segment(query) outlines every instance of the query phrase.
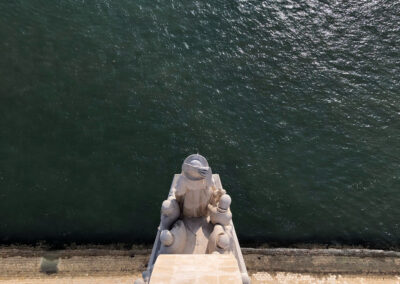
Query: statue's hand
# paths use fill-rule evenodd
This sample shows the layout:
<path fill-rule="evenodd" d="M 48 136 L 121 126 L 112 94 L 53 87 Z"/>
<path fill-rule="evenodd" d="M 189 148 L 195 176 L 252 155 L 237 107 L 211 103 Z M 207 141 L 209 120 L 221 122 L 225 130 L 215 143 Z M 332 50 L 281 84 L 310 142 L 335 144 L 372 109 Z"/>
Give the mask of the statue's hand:
<path fill-rule="evenodd" d="M 199 174 L 204 178 L 206 179 L 208 187 L 213 185 L 212 180 L 212 171 L 210 167 L 202 167 L 198 169 Z"/>
<path fill-rule="evenodd" d="M 204 178 L 206 178 L 209 174 L 210 176 L 211 170 L 211 168 L 209 167 L 199 167 L 198 170 L 199 174 Z"/>

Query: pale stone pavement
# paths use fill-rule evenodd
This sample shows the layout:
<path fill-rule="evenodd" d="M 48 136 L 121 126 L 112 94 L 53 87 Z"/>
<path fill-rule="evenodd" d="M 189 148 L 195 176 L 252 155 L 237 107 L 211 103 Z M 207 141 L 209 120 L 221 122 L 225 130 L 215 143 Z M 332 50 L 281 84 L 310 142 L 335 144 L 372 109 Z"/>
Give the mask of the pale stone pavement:
<path fill-rule="evenodd" d="M 377 276 L 371 275 L 367 276 L 359 275 L 316 275 L 292 273 L 282 273 L 280 272 L 272 274 L 264 272 L 260 272 L 252 275 L 252 284 L 304 284 L 312 283 L 319 284 L 396 284 L 400 284 L 400 276 Z M 81 284 L 131 284 L 141 275 L 134 275 L 132 276 L 127 275 L 123 276 L 95 276 L 63 277 L 56 277 L 52 276 L 33 279 L 28 278 L 0 279 L 0 284 Z"/>

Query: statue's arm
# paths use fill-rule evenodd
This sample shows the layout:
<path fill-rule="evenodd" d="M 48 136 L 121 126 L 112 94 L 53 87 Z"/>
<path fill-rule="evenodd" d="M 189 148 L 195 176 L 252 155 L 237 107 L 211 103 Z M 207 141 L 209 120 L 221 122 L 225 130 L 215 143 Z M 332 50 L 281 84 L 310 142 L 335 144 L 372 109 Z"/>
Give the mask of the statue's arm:
<path fill-rule="evenodd" d="M 170 192 L 167 199 L 162 203 L 161 212 L 161 229 L 169 229 L 172 224 L 177 220 L 180 215 L 180 206 L 184 196 L 185 190 L 185 185 L 184 181 L 180 175 L 178 180 Z"/>
<path fill-rule="evenodd" d="M 176 199 L 180 205 L 183 200 L 183 198 L 186 192 L 186 187 L 185 180 L 183 176 L 184 175 L 180 175 L 176 184 L 172 191 L 173 192 L 173 196 L 172 198 Z"/>
<path fill-rule="evenodd" d="M 162 229 L 169 229 L 173 223 L 177 220 L 180 215 L 180 202 L 182 198 L 182 181 L 181 177 L 179 177 L 175 185 L 171 190 L 167 199 L 163 202 L 161 210 L 161 225 Z"/>

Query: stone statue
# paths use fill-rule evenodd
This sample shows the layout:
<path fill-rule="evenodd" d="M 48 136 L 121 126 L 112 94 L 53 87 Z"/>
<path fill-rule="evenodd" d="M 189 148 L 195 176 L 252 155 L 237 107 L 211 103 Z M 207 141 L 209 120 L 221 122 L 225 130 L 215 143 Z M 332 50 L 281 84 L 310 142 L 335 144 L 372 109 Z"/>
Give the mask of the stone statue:
<path fill-rule="evenodd" d="M 160 251 L 162 253 L 192 253 L 196 252 L 211 253 L 215 252 L 223 253 L 230 250 L 229 226 L 232 216 L 229 208 L 231 199 L 224 189 L 216 187 L 212 176 L 212 171 L 204 157 L 198 154 L 193 154 L 185 159 L 182 166 L 182 172 L 178 179 L 167 200 L 163 202 L 161 210 L 161 229 L 160 240 L 162 244 Z M 190 235 L 194 235 L 191 240 L 190 242 Z"/>
<path fill-rule="evenodd" d="M 207 160 L 199 154 L 194 154 L 187 157 L 182 164 L 182 173 L 175 175 L 167 199 L 163 201 L 161 208 L 161 220 L 147 269 L 142 275 L 144 279 L 139 279 L 134 283 L 149 283 L 154 266 L 159 255 L 164 254 L 215 254 L 222 259 L 227 254 L 233 255 L 236 259 L 243 284 L 249 284 L 250 282 L 240 247 L 232 221 L 232 214 L 230 209 L 231 199 L 223 188 L 218 174 L 213 174 Z"/>

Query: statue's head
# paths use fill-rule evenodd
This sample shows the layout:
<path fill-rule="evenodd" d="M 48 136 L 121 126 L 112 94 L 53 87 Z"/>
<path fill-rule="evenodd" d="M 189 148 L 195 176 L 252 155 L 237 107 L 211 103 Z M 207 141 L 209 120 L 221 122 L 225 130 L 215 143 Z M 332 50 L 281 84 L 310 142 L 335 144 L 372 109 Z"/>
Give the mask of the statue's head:
<path fill-rule="evenodd" d="M 204 177 L 200 175 L 199 170 L 201 169 L 208 168 L 209 166 L 207 160 L 202 156 L 198 154 L 192 154 L 185 159 L 182 165 L 182 173 L 188 178 L 192 180 L 199 180 L 204 178 Z"/>

